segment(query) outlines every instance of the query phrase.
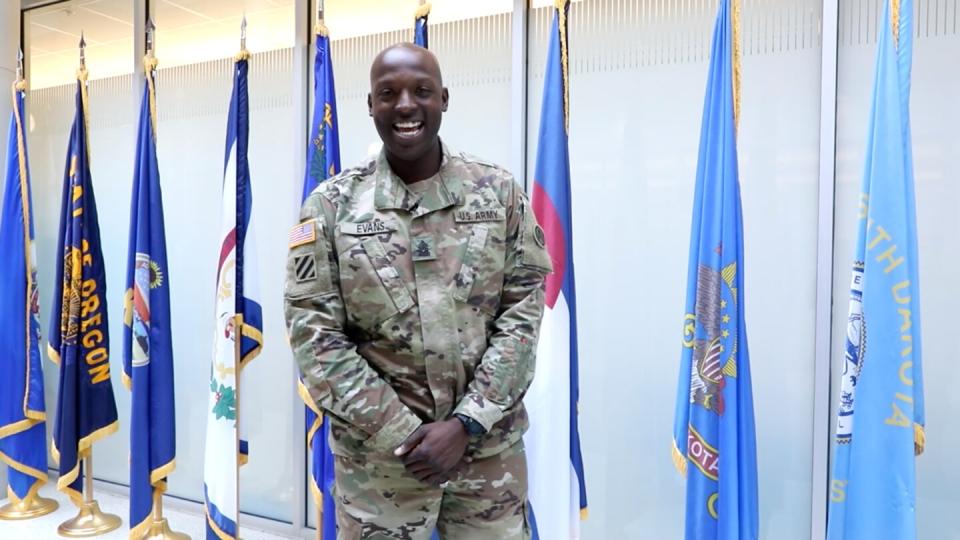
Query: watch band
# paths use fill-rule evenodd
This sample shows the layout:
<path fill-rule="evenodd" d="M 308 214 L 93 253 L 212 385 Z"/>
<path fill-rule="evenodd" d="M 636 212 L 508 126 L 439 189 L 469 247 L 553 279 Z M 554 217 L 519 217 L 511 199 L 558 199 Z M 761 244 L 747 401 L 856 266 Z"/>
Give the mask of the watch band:
<path fill-rule="evenodd" d="M 471 436 L 477 436 L 486 433 L 485 428 L 478 422 L 469 416 L 459 413 L 455 413 L 454 417 L 458 419 L 463 425 L 466 432 Z"/>

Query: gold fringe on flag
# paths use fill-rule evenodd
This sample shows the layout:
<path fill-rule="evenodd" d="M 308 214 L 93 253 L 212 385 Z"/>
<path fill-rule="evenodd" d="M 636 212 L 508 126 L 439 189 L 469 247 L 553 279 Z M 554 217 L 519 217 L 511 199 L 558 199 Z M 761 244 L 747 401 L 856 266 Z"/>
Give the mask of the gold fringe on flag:
<path fill-rule="evenodd" d="M 567 18 L 567 7 L 570 0 L 555 0 L 555 4 L 558 14 L 559 37 L 561 50 L 561 61 L 563 84 L 564 115 L 565 131 L 569 135 L 569 82 L 568 59 Z"/>
<path fill-rule="evenodd" d="M 244 60 L 249 60 L 250 56 L 250 52 L 246 49 L 242 49 L 234 56 L 234 60 L 238 62 Z"/>
<path fill-rule="evenodd" d="M 143 57 L 143 66 L 148 87 L 151 127 L 151 129 L 155 142 L 157 138 L 157 131 L 156 127 L 157 117 L 157 112 L 155 88 L 153 75 L 158 65 L 158 60 L 151 53 Z"/>
<path fill-rule="evenodd" d="M 895 49 L 898 49 L 899 43 L 899 31 L 900 9 L 900 0 L 891 0 L 891 16 L 892 32 L 894 40 Z"/>
<path fill-rule="evenodd" d="M 741 104 L 741 12 L 739 0 L 731 0 L 732 4 L 732 21 L 733 71 L 734 112 L 735 120 L 735 131 L 738 130 L 739 124 Z"/>
<path fill-rule="evenodd" d="M 914 433 L 915 455 L 919 456 L 922 454 L 925 448 L 925 430 L 923 426 L 915 422 L 914 427 Z"/>
<path fill-rule="evenodd" d="M 675 441 L 672 441 L 672 459 L 675 467 L 680 474 L 686 476 L 687 472 L 687 460 L 683 453 L 678 448 Z"/>

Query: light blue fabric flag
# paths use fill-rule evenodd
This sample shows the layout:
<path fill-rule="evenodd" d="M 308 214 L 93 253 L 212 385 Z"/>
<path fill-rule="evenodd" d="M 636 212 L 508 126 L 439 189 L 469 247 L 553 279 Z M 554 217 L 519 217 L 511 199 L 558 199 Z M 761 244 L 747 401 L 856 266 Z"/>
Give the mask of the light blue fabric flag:
<path fill-rule="evenodd" d="M 736 81 L 734 77 L 734 0 L 722 0 L 715 25 L 702 124 L 691 233 L 686 306 L 674 432 L 674 464 L 687 475 L 685 531 L 687 540 L 755 540 L 758 536 L 758 509 L 755 432 L 750 369 L 744 313 L 744 279 L 742 222 L 736 146 Z"/>
<path fill-rule="evenodd" d="M 899 11 L 886 1 L 879 27 L 878 50 L 857 229 L 857 243 L 853 265 L 845 357 L 843 367 L 830 494 L 828 540 L 915 539 L 915 454 L 921 453 L 924 443 L 924 419 L 921 351 L 919 287 L 913 171 L 908 109 L 912 55 L 912 0 L 899 0 Z"/>

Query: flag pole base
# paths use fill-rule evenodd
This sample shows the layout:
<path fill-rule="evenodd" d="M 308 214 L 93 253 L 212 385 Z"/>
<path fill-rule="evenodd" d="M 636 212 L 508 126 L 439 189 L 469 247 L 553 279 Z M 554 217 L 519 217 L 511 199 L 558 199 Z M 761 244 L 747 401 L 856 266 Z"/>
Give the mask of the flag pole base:
<path fill-rule="evenodd" d="M 0 520 L 23 520 L 30 519 L 46 515 L 58 509 L 59 505 L 55 500 L 35 496 L 29 504 L 22 501 L 16 503 L 12 502 L 0 508 Z"/>
<path fill-rule="evenodd" d="M 186 534 L 172 531 L 169 526 L 166 518 L 160 518 L 153 521 L 150 527 L 146 532 L 139 540 L 191 540 L 190 536 Z"/>
<path fill-rule="evenodd" d="M 119 516 L 102 512 L 95 500 L 83 503 L 77 516 L 61 524 L 58 528 L 58 534 L 65 537 L 85 537 L 101 535 L 118 528 L 122 522 Z"/>

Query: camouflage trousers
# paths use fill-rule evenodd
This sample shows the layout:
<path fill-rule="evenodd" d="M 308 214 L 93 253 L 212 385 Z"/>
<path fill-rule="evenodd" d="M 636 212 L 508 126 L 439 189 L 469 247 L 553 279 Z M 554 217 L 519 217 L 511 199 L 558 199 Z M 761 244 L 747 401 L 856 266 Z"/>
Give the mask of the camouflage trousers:
<path fill-rule="evenodd" d="M 525 454 L 522 441 L 495 455 L 463 462 L 454 470 L 449 481 L 440 488 L 422 483 L 408 473 L 400 460 L 372 461 L 335 456 L 335 460 L 338 540 L 383 539 L 412 540 L 430 540 L 435 528 L 443 540 L 529 540 L 530 532 L 526 519 L 527 493 L 527 470 Z"/>

